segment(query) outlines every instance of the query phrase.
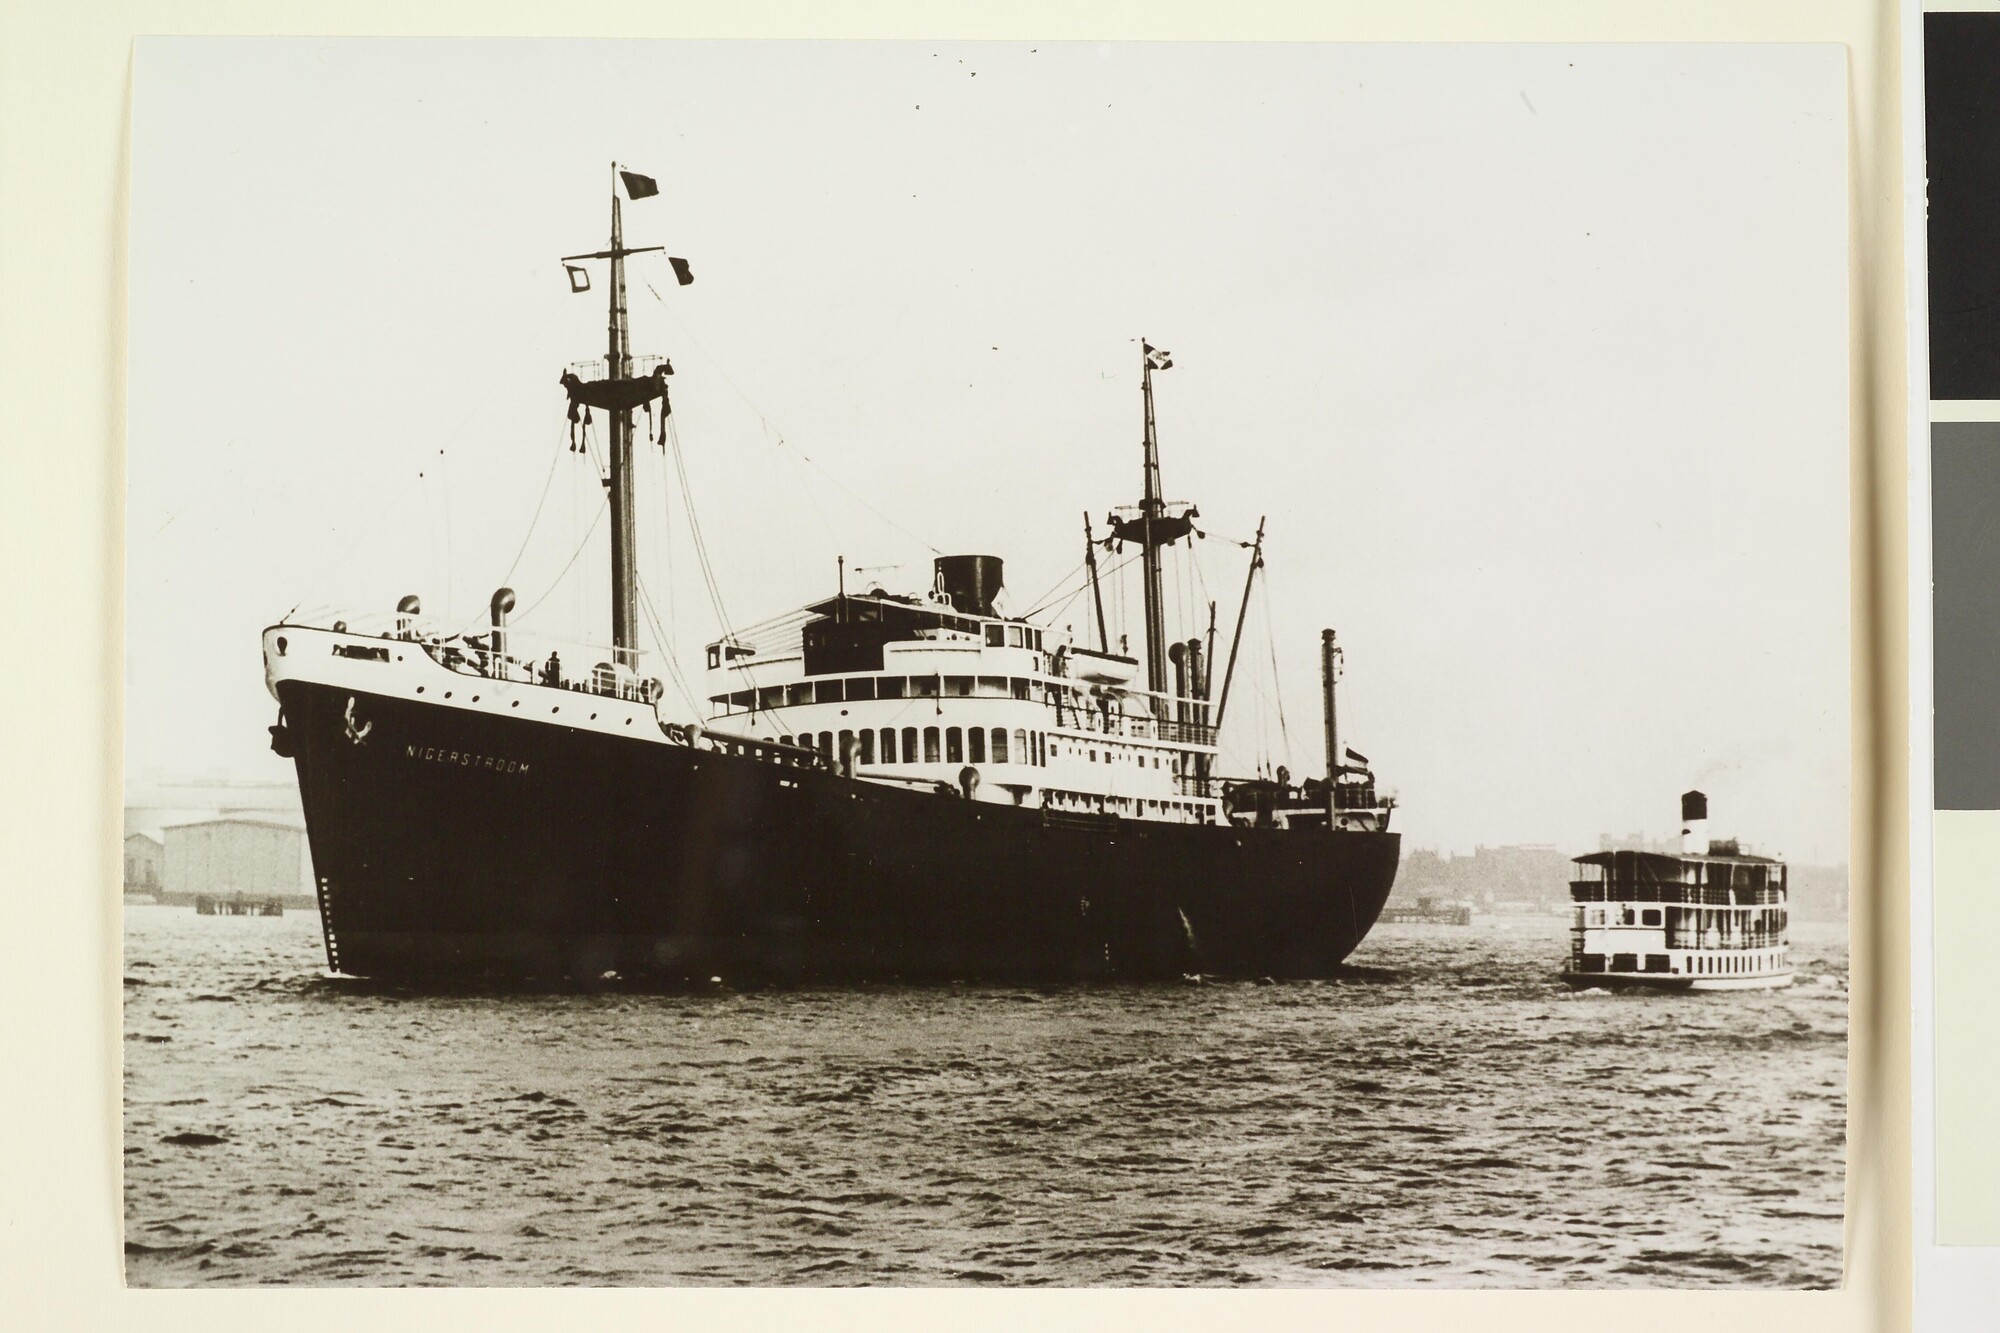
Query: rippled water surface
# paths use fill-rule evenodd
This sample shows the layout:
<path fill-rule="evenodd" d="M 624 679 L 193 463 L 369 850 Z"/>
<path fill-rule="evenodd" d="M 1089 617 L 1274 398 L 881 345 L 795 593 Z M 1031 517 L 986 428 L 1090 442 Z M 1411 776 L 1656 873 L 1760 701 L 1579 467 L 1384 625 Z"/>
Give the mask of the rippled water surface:
<path fill-rule="evenodd" d="M 146 905 L 126 910 L 126 1263 L 133 1284 L 1090 1284 L 1824 1286 L 1840 1281 L 1848 954 L 1837 926 L 1795 930 L 1799 984 L 1785 992 L 1572 997 L 1552 979 L 1567 942 L 1561 921 L 1483 918 L 1475 927 L 1380 926 L 1340 982 L 1054 989 L 883 988 L 686 995 L 414 995 L 326 977 L 313 913 L 239 919 Z"/>

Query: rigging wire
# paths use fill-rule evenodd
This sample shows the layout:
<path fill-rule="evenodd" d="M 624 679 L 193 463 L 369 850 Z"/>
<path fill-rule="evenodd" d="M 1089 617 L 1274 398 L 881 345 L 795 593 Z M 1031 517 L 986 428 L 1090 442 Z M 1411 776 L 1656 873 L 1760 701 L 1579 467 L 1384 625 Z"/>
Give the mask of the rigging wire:
<path fill-rule="evenodd" d="M 775 449 L 787 450 L 879 519 L 936 555 L 943 554 L 942 550 L 888 515 L 819 464 L 789 440 L 782 429 L 770 419 L 729 375 L 717 359 L 686 325 L 673 315 L 670 308 L 649 280 L 641 279 L 643 284 L 675 327 L 701 355 L 758 419 L 775 443 Z"/>
<path fill-rule="evenodd" d="M 1268 573 L 1261 590 L 1263 602 L 1266 636 L 1272 671 L 1272 698 L 1278 720 L 1281 745 L 1284 757 L 1288 764 L 1292 757 L 1292 751 L 1286 719 L 1275 639 L 1275 613 L 1271 599 Z"/>
<path fill-rule="evenodd" d="M 569 559 L 546 590 L 532 603 L 517 614 L 517 619 L 524 620 L 552 594 L 561 584 L 589 544 L 590 540 L 609 508 L 607 504 L 597 510 L 593 521 Z"/>
<path fill-rule="evenodd" d="M 1053 598 L 1060 597 L 1064 608 L 1089 589 L 1089 581 L 1087 575 L 1080 585 L 1064 594 L 1060 587 L 1053 593 L 1044 597 L 1040 605 L 1022 615 L 1021 619 L 1030 619 L 1045 612 L 1053 603 Z M 1100 583 L 1128 566 L 1140 557 L 1135 553 L 1114 564 L 1101 568 L 1099 572 Z M 1069 580 L 1084 567 L 1080 566 L 1062 581 L 1062 586 L 1066 586 Z"/>
<path fill-rule="evenodd" d="M 671 446 L 672 458 L 680 489 L 699 568 L 725 637 L 732 633 L 731 620 L 726 610 L 721 590 L 710 560 L 693 499 L 677 429 L 671 414 L 667 418 L 667 431 Z"/>
<path fill-rule="evenodd" d="M 498 585 L 505 586 L 509 584 L 528 548 L 529 543 L 539 522 L 551 488 L 554 476 L 561 460 L 560 454 L 552 453 L 550 467 L 520 546 Z"/>
<path fill-rule="evenodd" d="M 663 660 L 667 673 L 688 705 L 692 716 L 698 724 L 701 720 L 701 709 L 682 673 L 670 642 L 662 625 L 645 580 L 641 578 L 637 582 L 640 604 L 654 632 L 659 657 Z"/>
<path fill-rule="evenodd" d="M 1077 566 L 1062 576 L 1048 589 L 1030 603 L 1038 608 L 1046 604 L 1066 586 L 1070 580 L 1086 569 L 1087 562 L 1080 562 Z M 1034 615 L 1036 611 L 1030 611 L 1023 614 L 1021 618 L 1026 619 Z"/>
<path fill-rule="evenodd" d="M 394 503 L 378 505 L 372 522 L 360 530 L 349 544 L 334 558 L 326 562 L 305 585 L 309 590 L 281 618 L 288 622 L 314 593 L 310 590 L 319 588 L 335 570 L 343 568 L 362 545 L 379 534 L 384 526 L 401 511 L 402 505 L 408 503 L 413 485 L 417 493 L 420 516 L 424 506 L 424 487 L 415 484 L 425 480 L 420 468 L 415 479 L 405 478 L 403 489 L 393 493 Z"/>

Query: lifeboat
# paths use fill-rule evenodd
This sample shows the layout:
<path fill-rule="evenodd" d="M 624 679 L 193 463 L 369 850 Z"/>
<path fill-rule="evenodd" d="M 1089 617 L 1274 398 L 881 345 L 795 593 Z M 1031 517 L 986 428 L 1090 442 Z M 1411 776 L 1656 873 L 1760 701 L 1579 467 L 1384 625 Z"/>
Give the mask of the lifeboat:
<path fill-rule="evenodd" d="M 1071 673 L 1076 678 L 1097 684 L 1113 686 L 1128 686 L 1135 680 L 1139 664 L 1133 657 L 1109 654 L 1081 648 L 1073 648 L 1070 653 Z"/>

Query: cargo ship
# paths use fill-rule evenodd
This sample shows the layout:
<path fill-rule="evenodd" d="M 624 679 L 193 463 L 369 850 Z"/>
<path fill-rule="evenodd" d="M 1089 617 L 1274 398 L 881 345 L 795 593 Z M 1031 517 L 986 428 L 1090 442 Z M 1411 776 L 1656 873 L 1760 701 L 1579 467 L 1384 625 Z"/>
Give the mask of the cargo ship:
<path fill-rule="evenodd" d="M 848 588 L 844 560 L 828 596 L 761 624 L 722 632 L 698 669 L 663 664 L 676 685 L 704 681 L 695 710 L 672 702 L 640 633 L 650 599 L 635 557 L 634 452 L 668 436 L 671 361 L 632 356 L 625 270 L 634 255 L 659 253 L 681 285 L 694 280 L 688 261 L 624 242 L 623 205 L 658 193 L 651 178 L 614 167 L 609 246 L 562 259 L 576 292 L 608 266 L 607 356 L 562 372 L 572 452 L 600 466 L 610 528 L 610 643 L 598 648 L 539 640 L 511 620 L 516 594 L 500 587 L 478 632 L 428 621 L 415 593 L 391 611 L 289 614 L 261 636 L 267 683 L 280 708 L 270 743 L 297 767 L 328 966 L 341 974 L 421 980 L 474 977 L 753 982 L 1144 980 L 1198 975 L 1309 978 L 1332 973 L 1374 924 L 1398 870 L 1393 801 L 1339 731 L 1336 692 L 1343 650 L 1330 629 L 1320 635 L 1326 775 L 1296 783 L 1283 767 L 1234 778 L 1221 773 L 1218 745 L 1264 540 L 1260 521 L 1218 691 L 1215 621 L 1169 633 L 1162 563 L 1203 536 L 1196 506 L 1163 498 L 1152 380 L 1172 359 L 1141 339 L 1138 373 L 1144 416 L 1142 497 L 1084 532 L 1095 639 L 1004 611 L 1004 560 L 984 553 L 938 556 L 925 589 Z M 1142 568 L 1142 653 L 1111 637 L 1098 575 L 1099 551 L 1131 551 Z"/>
<path fill-rule="evenodd" d="M 1632 986 L 1684 990 L 1745 990 L 1783 987 L 1790 984 L 1788 872 L 1784 861 L 1746 852 L 1738 841 L 1709 838 L 1707 796 L 1699 790 L 1683 793 L 1679 854 L 1613 849 L 1573 858 L 1579 874 L 1570 886 L 1575 913 L 1570 962 L 1562 977 L 1572 988 Z"/>

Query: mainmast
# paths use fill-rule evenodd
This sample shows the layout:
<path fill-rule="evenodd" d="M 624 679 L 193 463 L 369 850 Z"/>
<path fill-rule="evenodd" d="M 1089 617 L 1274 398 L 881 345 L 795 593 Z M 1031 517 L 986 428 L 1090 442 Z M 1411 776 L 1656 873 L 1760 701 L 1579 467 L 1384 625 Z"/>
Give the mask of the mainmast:
<path fill-rule="evenodd" d="M 1165 501 L 1161 484 L 1153 400 L 1152 373 L 1173 367 L 1170 354 L 1142 340 L 1142 393 L 1144 405 L 1144 470 L 1142 500 L 1138 507 L 1124 507 L 1109 520 L 1113 537 L 1121 542 L 1137 542 L 1141 548 L 1144 594 L 1147 678 L 1156 714 L 1165 719 L 1168 665 L 1161 549 L 1189 535 L 1198 512 L 1192 505 Z"/>
<path fill-rule="evenodd" d="M 1156 541 L 1163 508 L 1151 377 L 1154 367 L 1152 349 L 1142 342 L 1142 392 L 1144 403 L 1144 487 L 1141 512 L 1141 529 L 1147 656 L 1148 689 L 1156 695 L 1165 694 L 1167 670 L 1160 544 Z"/>

